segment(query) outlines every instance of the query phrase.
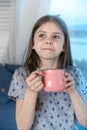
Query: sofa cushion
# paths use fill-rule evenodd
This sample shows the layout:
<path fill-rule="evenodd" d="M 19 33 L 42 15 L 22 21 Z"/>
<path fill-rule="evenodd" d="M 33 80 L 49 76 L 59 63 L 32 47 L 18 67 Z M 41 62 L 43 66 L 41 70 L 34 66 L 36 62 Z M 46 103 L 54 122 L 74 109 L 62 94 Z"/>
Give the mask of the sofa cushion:
<path fill-rule="evenodd" d="M 5 66 L 6 70 L 8 70 L 13 76 L 14 71 L 20 67 L 21 65 L 9 64 L 5 64 Z"/>
<path fill-rule="evenodd" d="M 15 70 L 16 69 L 20 66 L 18 65 L 11 65 L 7 64 L 4 66 L 0 65 L 0 103 L 6 103 L 11 100 L 8 96 L 8 92 L 11 80 L 13 74 Z"/>
<path fill-rule="evenodd" d="M 16 102 L 15 102 L 12 100 L 11 100 L 7 103 L 0 104 L 0 130 L 17 130 L 16 122 L 15 117 L 15 110 Z"/>
<path fill-rule="evenodd" d="M 0 103 L 4 103 L 9 101 L 10 99 L 7 95 L 10 83 L 12 75 L 8 70 L 6 70 L 4 66 L 0 66 Z"/>

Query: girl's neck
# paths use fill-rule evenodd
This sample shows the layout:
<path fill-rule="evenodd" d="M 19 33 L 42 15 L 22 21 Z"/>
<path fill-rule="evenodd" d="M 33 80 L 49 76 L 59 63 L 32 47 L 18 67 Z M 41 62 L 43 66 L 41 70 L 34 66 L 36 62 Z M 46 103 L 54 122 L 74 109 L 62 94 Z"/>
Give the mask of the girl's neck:
<path fill-rule="evenodd" d="M 41 63 L 40 68 L 43 69 L 57 69 L 58 67 L 58 62 L 54 62 L 50 61 L 51 62 L 47 62 Z"/>

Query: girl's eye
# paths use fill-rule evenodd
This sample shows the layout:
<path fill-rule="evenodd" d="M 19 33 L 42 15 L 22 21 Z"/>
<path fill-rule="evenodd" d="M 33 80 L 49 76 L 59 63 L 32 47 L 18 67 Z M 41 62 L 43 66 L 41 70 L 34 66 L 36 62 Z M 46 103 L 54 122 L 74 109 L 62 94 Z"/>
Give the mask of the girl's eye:
<path fill-rule="evenodd" d="M 58 35 L 53 35 L 52 38 L 55 39 L 60 39 L 60 36 Z"/>
<path fill-rule="evenodd" d="M 45 35 L 43 34 L 39 34 L 40 39 L 41 38 L 45 38 Z"/>

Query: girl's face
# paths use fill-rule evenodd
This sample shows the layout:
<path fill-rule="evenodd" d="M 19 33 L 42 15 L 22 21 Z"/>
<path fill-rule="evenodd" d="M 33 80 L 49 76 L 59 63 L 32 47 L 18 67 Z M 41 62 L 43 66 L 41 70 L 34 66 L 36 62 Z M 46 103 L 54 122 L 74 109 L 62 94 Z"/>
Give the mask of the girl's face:
<path fill-rule="evenodd" d="M 52 60 L 56 59 L 54 60 L 58 60 L 58 58 L 61 52 L 64 51 L 64 47 L 63 49 L 64 43 L 64 35 L 62 31 L 55 23 L 51 22 L 46 22 L 48 23 L 45 23 L 39 27 L 35 33 L 34 40 L 33 50 L 34 48 L 36 52 L 40 58 L 41 59 Z"/>

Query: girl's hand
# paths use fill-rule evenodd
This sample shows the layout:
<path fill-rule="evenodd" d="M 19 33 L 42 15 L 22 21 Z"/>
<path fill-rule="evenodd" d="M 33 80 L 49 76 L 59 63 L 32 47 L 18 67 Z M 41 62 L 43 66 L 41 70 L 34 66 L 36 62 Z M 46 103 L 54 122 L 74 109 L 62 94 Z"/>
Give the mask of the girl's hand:
<path fill-rule="evenodd" d="M 70 93 L 74 92 L 75 90 L 75 81 L 73 77 L 74 76 L 72 76 L 68 73 L 65 72 L 65 76 L 64 81 L 66 82 L 65 86 L 65 90 L 63 91 Z"/>
<path fill-rule="evenodd" d="M 26 78 L 26 82 L 27 86 L 29 89 L 30 90 L 35 92 L 39 92 L 43 87 L 44 85 L 39 75 L 37 74 L 42 72 L 38 71 L 40 72 L 37 71 L 32 72 L 29 76 L 29 77 Z"/>

